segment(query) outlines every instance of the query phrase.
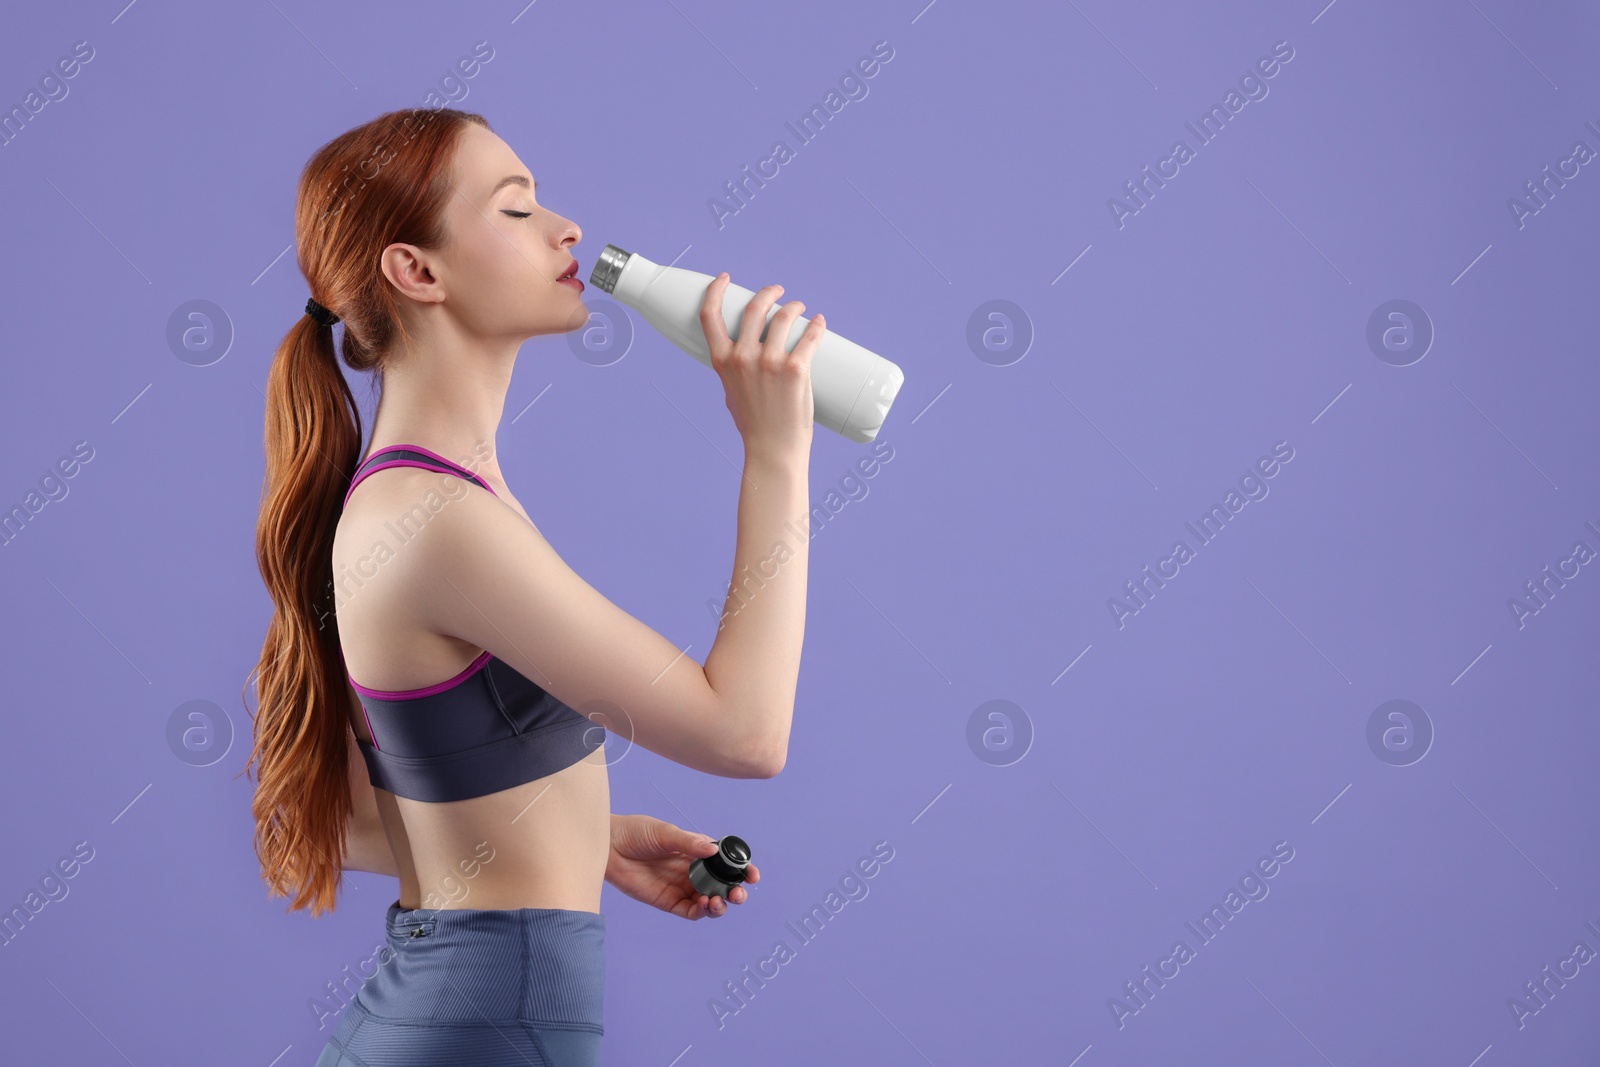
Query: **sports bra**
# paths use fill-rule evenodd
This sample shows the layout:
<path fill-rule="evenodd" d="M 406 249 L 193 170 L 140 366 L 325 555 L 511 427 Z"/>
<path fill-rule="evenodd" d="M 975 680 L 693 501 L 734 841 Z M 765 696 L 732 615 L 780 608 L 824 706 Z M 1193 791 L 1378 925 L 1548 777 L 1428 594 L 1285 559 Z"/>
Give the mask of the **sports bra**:
<path fill-rule="evenodd" d="M 354 682 L 373 742 L 357 738 L 372 785 L 418 801 L 442 802 L 469 799 L 513 787 L 567 768 L 604 743 L 604 730 L 485 649 L 468 667 L 449 679 L 417 689 L 396 692 L 371 689 Z M 364 477 L 392 466 L 413 466 L 462 477 L 493 493 L 490 486 L 466 469 L 418 445 L 395 445 L 376 450 L 357 468 L 344 499 Z"/>

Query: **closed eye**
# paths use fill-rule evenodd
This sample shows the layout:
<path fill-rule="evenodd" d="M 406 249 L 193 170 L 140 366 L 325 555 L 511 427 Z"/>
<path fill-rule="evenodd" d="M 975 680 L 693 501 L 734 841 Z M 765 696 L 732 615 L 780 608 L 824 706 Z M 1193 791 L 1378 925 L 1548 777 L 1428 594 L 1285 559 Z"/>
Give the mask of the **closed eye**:
<path fill-rule="evenodd" d="M 507 209 L 502 209 L 502 213 L 503 213 L 516 218 L 526 218 L 531 216 L 532 212 L 524 212 Z"/>

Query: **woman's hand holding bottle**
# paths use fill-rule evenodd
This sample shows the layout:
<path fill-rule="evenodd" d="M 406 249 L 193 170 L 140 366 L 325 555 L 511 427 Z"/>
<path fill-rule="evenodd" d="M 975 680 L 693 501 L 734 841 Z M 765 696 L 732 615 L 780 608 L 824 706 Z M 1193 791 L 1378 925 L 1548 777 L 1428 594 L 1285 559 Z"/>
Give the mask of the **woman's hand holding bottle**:
<path fill-rule="evenodd" d="M 722 313 L 723 296 L 730 276 L 723 271 L 707 287 L 699 315 L 710 350 L 711 365 L 723 382 L 727 406 L 743 439 L 747 458 L 754 456 L 788 459 L 796 453 L 808 454 L 813 436 L 814 402 L 811 385 L 811 362 L 827 326 L 821 313 L 813 317 L 790 353 L 784 347 L 795 321 L 804 311 L 804 303 L 794 300 L 782 306 L 767 324 L 765 317 L 784 289 L 779 285 L 765 286 L 750 300 L 742 316 L 737 341 L 729 336 Z"/>

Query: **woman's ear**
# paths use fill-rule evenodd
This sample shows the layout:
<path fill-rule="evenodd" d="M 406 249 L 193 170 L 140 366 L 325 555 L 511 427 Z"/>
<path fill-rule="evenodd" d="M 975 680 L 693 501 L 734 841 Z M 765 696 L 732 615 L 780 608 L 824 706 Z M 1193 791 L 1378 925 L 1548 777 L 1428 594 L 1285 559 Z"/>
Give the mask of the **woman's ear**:
<path fill-rule="evenodd" d="M 442 286 L 436 274 L 430 253 L 413 245 L 396 242 L 386 247 L 380 255 L 380 271 L 400 293 L 419 303 L 441 302 L 444 297 Z"/>

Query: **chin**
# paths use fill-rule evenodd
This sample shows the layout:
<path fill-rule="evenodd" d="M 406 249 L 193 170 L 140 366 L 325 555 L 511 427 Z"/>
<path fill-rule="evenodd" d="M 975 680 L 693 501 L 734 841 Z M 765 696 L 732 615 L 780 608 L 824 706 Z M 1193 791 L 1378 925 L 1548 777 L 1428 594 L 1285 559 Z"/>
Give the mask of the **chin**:
<path fill-rule="evenodd" d="M 561 334 L 570 333 L 588 326 L 589 312 L 586 305 L 582 304 L 581 295 L 576 307 L 572 308 L 559 318 L 559 325 L 554 322 L 548 322 L 540 329 L 540 333 Z"/>

